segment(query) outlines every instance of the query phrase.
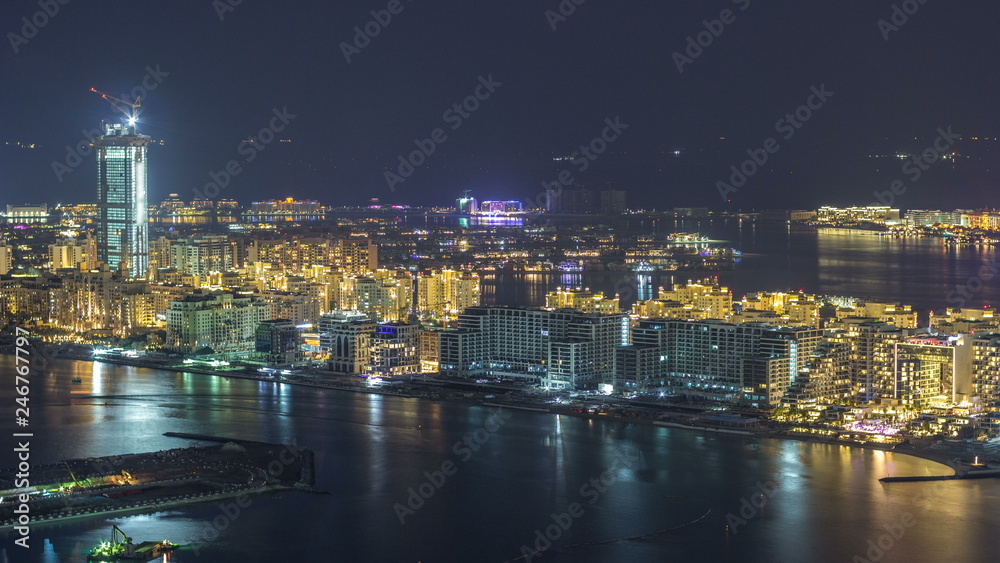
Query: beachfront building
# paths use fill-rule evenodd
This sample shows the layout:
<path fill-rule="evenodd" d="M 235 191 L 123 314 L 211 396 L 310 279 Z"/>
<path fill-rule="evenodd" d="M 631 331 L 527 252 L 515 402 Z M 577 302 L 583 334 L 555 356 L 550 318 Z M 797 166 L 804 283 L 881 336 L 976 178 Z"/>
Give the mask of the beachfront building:
<path fill-rule="evenodd" d="M 438 355 L 440 372 L 445 375 L 473 378 L 485 375 L 489 356 L 486 345 L 486 334 L 480 330 L 460 329 L 451 329 L 441 331 L 438 336 Z"/>
<path fill-rule="evenodd" d="M 301 336 L 294 322 L 288 319 L 273 319 L 259 322 L 255 330 L 255 339 L 254 358 L 265 363 L 271 367 L 278 367 L 293 366 L 303 361 L 303 355 L 301 349 Z"/>
<path fill-rule="evenodd" d="M 972 342 L 972 373 L 973 395 L 978 398 L 979 402 L 986 406 L 1000 406 L 1000 333 L 981 333 L 973 335 Z"/>
<path fill-rule="evenodd" d="M 614 390 L 626 394 L 644 394 L 663 390 L 663 380 L 657 376 L 662 372 L 661 366 L 664 358 L 657 346 L 632 344 L 627 346 L 620 346 L 615 349 L 615 365 L 614 369 L 615 377 Z"/>
<path fill-rule="evenodd" d="M 440 351 L 441 347 L 440 342 L 441 331 L 438 329 L 421 329 L 418 338 L 419 342 L 418 353 L 421 373 L 436 373 L 440 371 Z"/>
<path fill-rule="evenodd" d="M 871 223 L 885 225 L 900 224 L 900 210 L 884 206 L 863 206 L 843 208 L 824 206 L 818 210 L 816 221 L 822 223 L 827 223 L 839 225 L 856 225 L 862 223 Z"/>
<path fill-rule="evenodd" d="M 272 318 L 272 307 L 262 299 L 248 295 L 231 292 L 210 292 L 203 290 L 197 290 L 180 300 L 173 302 L 167 312 L 167 347 L 185 352 L 209 349 L 217 353 L 246 352 L 254 350 L 256 339 L 256 329 L 259 323 Z"/>
<path fill-rule="evenodd" d="M 491 376 L 515 378 L 551 388 L 566 389 L 596 389 L 601 385 L 614 383 L 615 347 L 628 344 L 628 317 L 623 314 L 583 313 L 566 309 L 552 311 L 531 308 L 473 307 L 459 315 L 456 329 L 443 330 L 441 337 L 441 356 L 442 370 L 463 377 Z"/>
<path fill-rule="evenodd" d="M 904 216 L 904 224 L 912 227 L 929 226 L 938 224 L 953 225 L 962 225 L 962 212 L 957 210 L 953 211 L 929 210 L 917 210 L 913 209 L 906 212 Z"/>
<path fill-rule="evenodd" d="M 868 403 L 880 398 L 893 397 L 895 388 L 894 345 L 906 336 L 903 331 L 893 325 L 862 318 L 849 318 L 839 322 L 838 326 L 827 331 L 826 337 L 829 341 L 843 343 L 848 347 L 850 355 L 850 365 L 851 393 L 854 400 L 860 403 Z"/>
<path fill-rule="evenodd" d="M 72 330 L 81 335 L 90 333 L 120 336 L 130 336 L 144 327 L 155 326 L 153 297 L 147 293 L 147 283 L 124 278 L 120 273 L 110 271 L 106 265 L 100 269 L 68 272 L 48 285 L 52 312 L 51 319 L 55 325 Z"/>
<path fill-rule="evenodd" d="M 420 329 L 419 325 L 399 322 L 391 322 L 377 325 L 371 337 L 371 361 L 367 367 L 366 372 L 371 376 L 387 378 L 411 375 L 420 373 L 420 360 L 418 352 Z"/>
<path fill-rule="evenodd" d="M 826 340 L 816 347 L 805 364 L 799 371 L 794 382 L 790 386 L 781 402 L 785 406 L 800 410 L 804 410 L 837 404 L 845 404 L 852 399 L 851 384 L 852 363 L 851 358 L 851 348 L 847 343 Z"/>
<path fill-rule="evenodd" d="M 322 316 L 319 321 L 319 330 L 320 348 L 329 354 L 327 365 L 328 370 L 338 374 L 363 374 L 371 361 L 372 345 L 372 336 L 375 330 L 376 323 L 363 313 L 352 311 L 336 311 Z"/>
<path fill-rule="evenodd" d="M 628 344 L 628 317 L 622 314 L 603 314 L 589 313 L 582 316 L 556 321 L 557 331 L 560 323 L 564 331 L 563 335 L 550 340 L 547 362 L 548 369 L 542 384 L 553 389 L 586 389 L 595 390 L 614 383 L 615 348 Z"/>
<path fill-rule="evenodd" d="M 940 336 L 910 337 L 894 344 L 894 388 L 891 397 L 898 400 L 904 405 L 922 409 L 937 403 L 943 405 L 952 405 L 962 403 L 972 396 L 972 366 L 973 352 L 972 339 L 967 335 L 944 337 Z"/>
<path fill-rule="evenodd" d="M 615 390 L 624 392 L 647 393 L 665 391 L 667 387 L 667 361 L 666 351 L 668 347 L 667 338 L 668 334 L 666 322 L 661 319 L 656 320 L 640 320 L 636 325 L 631 327 L 631 345 L 618 347 L 616 351 L 615 374 Z"/>
<path fill-rule="evenodd" d="M 675 394 L 723 402 L 742 402 L 758 408 L 769 408 L 778 404 L 794 381 L 794 377 L 805 364 L 815 348 L 822 341 L 823 331 L 807 327 L 778 327 L 760 323 L 730 324 L 720 320 L 698 320 L 663 319 L 641 322 L 633 331 L 633 344 L 656 346 L 663 358 L 655 369 L 663 375 L 654 375 L 653 379 L 661 378 L 665 387 Z"/>

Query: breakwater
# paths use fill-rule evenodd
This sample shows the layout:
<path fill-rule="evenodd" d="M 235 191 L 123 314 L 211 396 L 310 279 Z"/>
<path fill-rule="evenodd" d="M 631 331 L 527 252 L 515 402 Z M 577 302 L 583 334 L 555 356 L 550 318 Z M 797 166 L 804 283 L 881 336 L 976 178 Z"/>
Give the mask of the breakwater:
<path fill-rule="evenodd" d="M 18 515 L 28 513 L 33 524 L 122 513 L 156 511 L 175 506 L 248 494 L 285 490 L 297 490 L 307 492 L 326 492 L 314 488 L 315 476 L 313 452 L 293 446 L 191 434 L 165 433 L 180 438 L 214 442 L 221 445 L 182 448 L 141 453 L 72 460 L 33 468 L 31 487 L 14 488 L 14 469 L 0 470 L 0 531 L 11 529 L 19 522 Z"/>

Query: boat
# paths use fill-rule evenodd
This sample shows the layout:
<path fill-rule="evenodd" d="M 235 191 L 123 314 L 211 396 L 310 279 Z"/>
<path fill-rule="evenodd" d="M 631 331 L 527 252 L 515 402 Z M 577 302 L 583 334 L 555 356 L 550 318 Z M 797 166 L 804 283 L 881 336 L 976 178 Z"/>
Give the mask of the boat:
<path fill-rule="evenodd" d="M 80 383 L 82 382 L 82 378 L 78 377 L 74 377 L 72 380 L 73 383 Z"/>
<path fill-rule="evenodd" d="M 152 550 L 156 557 L 160 557 L 165 553 L 171 552 L 179 547 L 178 544 L 175 544 L 165 539 L 160 542 L 155 543 Z"/>
<path fill-rule="evenodd" d="M 148 541 L 137 544 L 113 523 L 112 528 L 112 538 L 110 542 L 104 542 L 92 549 L 87 558 L 88 563 L 146 562 L 157 560 L 180 546 L 165 539 L 159 542 Z"/>

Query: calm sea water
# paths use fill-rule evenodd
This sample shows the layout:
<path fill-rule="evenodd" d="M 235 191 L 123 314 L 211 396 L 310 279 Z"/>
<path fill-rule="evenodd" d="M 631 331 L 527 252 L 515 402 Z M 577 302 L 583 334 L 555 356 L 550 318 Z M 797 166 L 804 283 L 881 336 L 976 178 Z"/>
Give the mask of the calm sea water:
<path fill-rule="evenodd" d="M 641 276 L 609 272 L 569 274 L 502 274 L 485 276 L 483 282 L 484 301 L 488 304 L 542 306 L 546 293 L 558 287 L 583 287 L 632 297 L 622 300 L 629 304 L 637 297 L 647 299 L 655 295 L 655 288 L 709 276 L 719 276 L 720 282 L 732 289 L 737 299 L 748 292 L 802 290 L 810 293 L 862 297 L 903 302 L 925 311 L 959 306 L 957 302 L 949 300 L 957 286 L 964 287 L 973 279 L 972 288 L 980 287 L 978 274 L 985 261 L 992 263 L 996 248 L 946 245 L 939 239 L 880 237 L 868 232 L 839 229 L 808 230 L 773 224 L 758 225 L 748 221 L 662 221 L 658 223 L 635 221 L 623 226 L 663 232 L 699 232 L 745 253 L 735 271 L 662 273 Z M 1000 275 L 986 282 L 966 300 L 969 307 L 1000 304 Z"/>
<path fill-rule="evenodd" d="M 199 547 L 177 552 L 174 562 L 338 561 L 409 562 L 502 562 L 518 557 L 548 529 L 557 548 L 532 561 L 852 561 L 855 555 L 882 561 L 993 561 L 1000 550 L 1000 480 L 880 485 L 879 476 L 944 473 L 944 466 L 909 457 L 847 447 L 722 436 L 516 411 L 497 429 L 487 408 L 364 395 L 72 361 L 53 361 L 45 374 L 35 376 L 31 390 L 32 463 L 200 445 L 161 435 L 168 431 L 201 433 L 275 442 L 294 442 L 317 451 L 317 484 L 331 495 L 288 494 L 258 496 L 233 519 L 214 503 L 113 519 L 137 540 L 166 539 Z M 738 297 L 747 291 L 788 289 L 899 300 L 927 309 L 944 307 L 955 284 L 965 284 L 991 252 L 983 248 L 948 248 L 931 239 L 886 239 L 850 231 L 799 232 L 735 222 L 656 225 L 658 229 L 701 231 L 748 253 L 736 271 L 719 274 Z M 111 519 L 33 526 L 30 551 L 14 546 L 12 534 L 1 535 L 0 561 L 72 562 L 109 535 Z M 488 302 L 539 305 L 550 287 L 576 284 L 609 291 L 623 284 L 621 273 L 566 277 L 487 280 L 483 288 Z M 0 434 L 4 436 L 0 465 L 13 466 L 13 384 L 0 389 Z M 422 487 L 434 494 L 401 523 L 394 506 Z M 559 546 L 637 536 L 682 525 L 710 513 L 692 526 L 636 540 L 571 548 Z M 674 281 L 667 275 L 635 278 L 637 297 Z M 1000 302 L 997 284 L 987 283 L 969 305 Z M 761 511 L 746 507 L 761 496 L 758 483 L 777 484 Z M 460 443 L 477 432 L 483 443 L 475 453 Z M 0 375 L 13 376 L 13 360 L 0 356 Z M 441 482 L 434 474 L 450 461 L 453 474 Z M 101 398 L 84 398 L 72 392 L 86 391 Z M 428 484 L 426 472 L 441 485 Z"/>
<path fill-rule="evenodd" d="M 712 511 L 690 527 L 637 540 L 553 550 L 533 561 L 850 561 L 885 534 L 886 525 L 902 534 L 881 557 L 881 561 L 988 561 L 1000 550 L 1000 482 L 993 480 L 882 485 L 876 479 L 888 475 L 943 473 L 943 466 L 911 457 L 837 446 L 725 436 L 516 411 L 497 429 L 487 408 L 329 391 L 74 361 L 52 361 L 48 373 L 34 377 L 31 393 L 32 462 L 40 464 L 75 458 L 182 447 L 196 443 L 162 436 L 165 431 L 193 432 L 276 442 L 293 442 L 317 451 L 317 484 L 332 494 L 287 493 L 257 496 L 231 520 L 215 502 L 148 514 L 34 526 L 29 551 L 12 545 L 13 535 L 2 536 L 7 561 L 83 562 L 80 553 L 108 536 L 112 520 L 138 540 L 164 539 L 200 547 L 177 552 L 174 562 L 339 561 L 503 562 L 520 556 L 522 545 L 533 545 L 539 533 L 560 520 L 568 529 L 550 528 L 558 546 L 636 536 L 679 526 Z M 452 472 L 402 525 L 394 508 L 447 462 L 455 464 Z M 14 432 L 12 390 L 0 389 L 2 433 Z M 760 502 L 759 482 L 775 489 L 755 515 L 743 502 Z M 466 436 L 478 436 L 478 452 L 454 447 Z M 13 465 L 14 454 L 9 447 L 0 452 L 0 464 Z M 13 373 L 11 357 L 1 357 L 0 373 Z M 83 398 L 70 392 L 87 391 L 101 398 Z M 576 502 L 575 517 L 561 517 Z"/>

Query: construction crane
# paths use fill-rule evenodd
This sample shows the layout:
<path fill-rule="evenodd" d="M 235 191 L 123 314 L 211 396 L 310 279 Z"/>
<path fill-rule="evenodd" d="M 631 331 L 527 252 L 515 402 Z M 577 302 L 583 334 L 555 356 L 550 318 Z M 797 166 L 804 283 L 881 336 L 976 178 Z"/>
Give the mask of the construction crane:
<path fill-rule="evenodd" d="M 101 95 L 106 100 L 125 115 L 129 125 L 134 125 L 138 117 L 138 110 L 141 106 L 141 97 L 136 97 L 135 103 L 125 101 L 95 89 L 91 87 L 91 91 Z"/>
<path fill-rule="evenodd" d="M 60 446 L 56 443 L 57 450 L 59 451 L 60 456 L 70 475 L 74 482 L 75 488 L 79 489 L 83 487 L 81 485 L 67 461 Z"/>

